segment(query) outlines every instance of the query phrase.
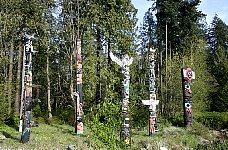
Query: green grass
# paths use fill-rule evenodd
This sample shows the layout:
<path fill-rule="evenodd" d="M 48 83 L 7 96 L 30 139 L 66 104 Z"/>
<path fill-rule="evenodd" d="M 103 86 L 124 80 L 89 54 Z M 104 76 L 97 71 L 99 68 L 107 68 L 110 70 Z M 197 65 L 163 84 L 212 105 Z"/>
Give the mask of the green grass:
<path fill-rule="evenodd" d="M 156 133 L 153 135 L 149 137 L 147 132 L 146 131 L 142 131 L 132 137 L 134 144 L 132 148 L 135 149 L 142 147 L 153 150 L 159 149 L 159 147 L 165 147 L 170 149 L 176 146 L 189 147 L 194 147 L 197 145 L 197 141 L 198 137 L 195 135 L 189 133 L 189 131 L 184 129 L 185 128 L 177 127 L 179 128 L 175 127 L 171 126 L 171 127 L 164 128 L 164 130 Z M 149 144 L 144 144 L 147 143 Z"/>
<path fill-rule="evenodd" d="M 148 135 L 148 131 L 147 130 L 139 131 L 133 130 L 132 139 L 133 143 L 132 145 L 132 149 L 147 148 L 145 149 L 154 150 L 159 150 L 159 147 L 165 147 L 169 149 L 170 150 L 181 150 L 187 148 L 191 148 L 196 149 L 200 146 L 202 146 L 202 141 L 208 141 L 212 143 L 223 139 L 222 143 L 217 143 L 217 145 L 226 146 L 225 147 L 225 149 L 228 149 L 228 145 L 223 143 L 227 143 L 228 143 L 228 139 L 227 138 L 224 142 L 224 138 L 220 137 L 219 137 L 213 133 L 214 132 L 205 127 L 196 123 L 194 127 L 189 128 L 181 127 L 177 127 L 171 126 L 165 127 L 158 132 L 157 132 L 153 135 L 149 137 Z M 216 146 L 216 144 L 212 144 L 212 146 L 210 147 Z"/>
<path fill-rule="evenodd" d="M 8 138 L 5 140 L 0 141 L 0 147 L 3 148 L 10 148 L 23 149 L 21 148 L 28 149 L 44 149 L 42 150 L 49 149 L 65 149 L 70 145 L 76 145 L 78 149 L 89 149 L 89 147 L 92 147 L 92 143 L 89 138 L 89 134 L 87 133 L 84 134 L 88 136 L 79 136 L 77 135 L 73 132 L 74 128 L 70 126 L 66 125 L 55 125 L 57 124 L 51 125 L 43 124 L 39 124 L 39 127 L 33 127 L 32 130 L 29 142 L 24 144 L 20 142 L 20 133 L 15 129 L 5 125 L 0 126 L 0 132 L 4 132 L 2 133 Z"/>
<path fill-rule="evenodd" d="M 0 125 L 0 131 L 8 138 L 5 140 L 0 140 L 0 149 L 40 149 L 44 150 L 57 149 L 66 149 L 70 145 L 76 145 L 77 149 L 81 150 L 94 149 L 99 149 L 97 144 L 92 140 L 93 133 L 88 129 L 85 128 L 85 134 L 81 136 L 76 135 L 74 132 L 74 128 L 68 125 L 61 125 L 55 124 L 49 125 L 44 123 L 40 123 L 38 127 L 32 127 L 31 137 L 29 142 L 24 144 L 20 142 L 20 133 L 14 128 L 10 127 L 6 125 Z M 180 148 L 178 150 L 190 147 L 196 149 L 202 139 L 213 141 L 218 140 L 218 137 L 211 131 L 207 128 L 196 124 L 193 128 L 176 127 L 172 126 L 164 127 L 160 131 L 149 137 L 148 134 L 147 128 L 142 128 L 140 131 L 132 128 L 132 143 L 129 149 L 136 150 L 142 148 L 146 148 L 150 150 L 156 150 L 163 146 L 170 150 L 174 150 L 176 146 Z"/>

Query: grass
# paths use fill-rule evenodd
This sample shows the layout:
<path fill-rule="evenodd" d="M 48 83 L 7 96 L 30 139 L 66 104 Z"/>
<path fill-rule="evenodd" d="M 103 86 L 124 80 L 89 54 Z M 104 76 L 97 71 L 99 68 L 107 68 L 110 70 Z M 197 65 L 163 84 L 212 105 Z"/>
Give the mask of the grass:
<path fill-rule="evenodd" d="M 200 149 L 198 150 L 202 150 L 197 147 L 206 147 L 205 143 L 203 142 L 207 142 L 209 148 L 210 146 L 212 150 L 214 146 L 215 148 L 219 145 L 225 149 L 228 149 L 228 138 L 225 141 L 223 137 L 219 137 L 218 135 L 214 134 L 214 132 L 203 126 L 199 124 L 195 123 L 195 126 L 191 127 L 192 128 L 179 127 L 169 126 L 165 127 L 158 132 L 156 132 L 153 136 L 149 137 L 148 135 L 148 131 L 144 130 L 143 131 L 139 131 L 133 130 L 132 139 L 133 143 L 132 145 L 132 149 L 146 148 L 148 150 L 159 150 L 159 147 L 165 147 L 169 149 L 170 150 L 183 150 L 187 148 Z M 205 150 L 211 150 L 207 148 L 206 148 Z"/>
<path fill-rule="evenodd" d="M 179 128 L 171 126 L 169 127 L 163 129 L 165 130 L 155 133 L 153 136 L 149 137 L 144 130 L 144 132 L 139 132 L 139 134 L 137 135 L 133 135 L 133 142 L 135 143 L 133 149 L 137 149 L 138 147 L 142 147 L 153 150 L 158 149 L 160 148 L 158 147 L 165 147 L 169 149 L 170 149 L 176 146 L 189 147 L 195 147 L 197 144 L 197 136 L 189 133 L 189 131 L 184 129 L 185 128 L 177 127 Z"/>
<path fill-rule="evenodd" d="M 39 127 L 34 127 L 33 126 L 31 134 L 29 143 L 24 144 L 20 142 L 20 133 L 15 129 L 11 127 L 4 125 L 3 124 L 0 128 L 0 132 L 2 132 L 7 138 L 6 140 L 0 141 L 0 149 L 4 148 L 11 149 L 11 148 L 18 149 L 40 149 L 44 150 L 49 149 L 65 149 L 70 145 L 76 145 L 78 149 L 89 149 L 90 146 L 91 148 L 91 143 L 89 139 L 89 134 L 87 133 L 84 134 L 88 136 L 81 136 L 75 135 L 74 131 L 73 133 L 74 128 L 70 126 L 66 125 L 59 125 L 55 124 L 51 125 L 43 124 L 39 124 Z"/>
<path fill-rule="evenodd" d="M 80 150 L 100 149 L 92 139 L 93 133 L 91 133 L 89 129 L 85 129 L 85 134 L 81 136 L 76 135 L 74 132 L 74 128 L 68 125 L 63 125 L 55 124 L 49 125 L 44 123 L 40 123 L 38 127 L 33 127 L 29 143 L 24 144 L 20 142 L 20 134 L 15 128 L 5 125 L 0 125 L 0 130 L 7 138 L 7 139 L 0 141 L 0 149 L 40 149 L 44 150 L 57 149 L 66 149 L 70 145 L 74 145 Z M 196 124 L 196 126 L 192 128 L 177 127 L 171 126 L 165 127 L 150 137 L 148 135 L 147 128 L 146 128 L 140 130 L 132 129 L 132 143 L 129 149 L 136 150 L 141 148 L 145 148 L 149 150 L 156 150 L 163 146 L 171 150 L 181 150 L 185 148 L 192 148 L 197 149 L 198 145 L 200 144 L 202 139 L 210 141 L 218 140 L 218 137 L 211 131 L 207 128 Z"/>

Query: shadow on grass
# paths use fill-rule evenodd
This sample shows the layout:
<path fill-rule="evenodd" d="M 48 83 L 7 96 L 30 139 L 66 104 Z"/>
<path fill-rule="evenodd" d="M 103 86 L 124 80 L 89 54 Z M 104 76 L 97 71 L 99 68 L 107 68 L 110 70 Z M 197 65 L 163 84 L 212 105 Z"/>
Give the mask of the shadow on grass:
<path fill-rule="evenodd" d="M 14 137 L 10 134 L 4 131 L 2 131 L 2 134 L 7 138 L 13 139 L 14 140 L 19 141 L 19 139 L 15 137 Z"/>
<path fill-rule="evenodd" d="M 131 134 L 133 136 L 148 136 L 149 138 L 148 132 L 146 131 L 139 131 L 141 132 L 137 131 L 132 131 Z"/>
<path fill-rule="evenodd" d="M 18 122 L 17 122 L 11 117 L 7 119 L 6 118 L 5 123 L 6 125 L 16 130 L 17 132 L 19 128 L 18 126 Z"/>
<path fill-rule="evenodd" d="M 179 117 L 173 116 L 175 117 L 171 117 L 167 120 L 174 126 L 179 127 L 185 127 L 184 122 L 184 121 L 183 117 L 177 116 Z"/>
<path fill-rule="evenodd" d="M 61 130 L 61 132 L 65 134 L 69 134 L 80 137 L 86 137 L 86 135 L 84 134 L 77 135 L 74 131 L 74 127 L 71 128 L 73 129 L 67 129 L 59 125 L 54 124 L 50 124 L 50 126 L 57 128 L 60 130 Z"/>
<path fill-rule="evenodd" d="M 14 124 L 12 125 L 7 125 L 10 127 L 16 130 L 17 132 L 19 129 L 18 125 Z"/>

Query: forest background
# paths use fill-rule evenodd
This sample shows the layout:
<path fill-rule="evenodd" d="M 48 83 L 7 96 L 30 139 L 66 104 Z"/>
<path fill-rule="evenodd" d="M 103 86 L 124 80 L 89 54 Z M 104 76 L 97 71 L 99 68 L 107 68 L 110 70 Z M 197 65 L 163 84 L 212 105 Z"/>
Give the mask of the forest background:
<path fill-rule="evenodd" d="M 196 72 L 196 79 L 192 86 L 193 96 L 193 109 L 194 121 L 208 127 L 216 129 L 227 128 L 228 124 L 228 50 L 228 27 L 216 14 L 209 25 L 205 20 L 205 14 L 196 8 L 200 4 L 200 0 L 189 1 L 185 0 L 151 0 L 151 6 L 144 15 L 142 27 L 137 28 L 136 24 L 137 20 L 136 16 L 137 10 L 130 0 L 41 0 L 1 0 L 0 6 L 0 124 L 18 124 L 20 104 L 23 40 L 23 33 L 35 34 L 37 38 L 33 42 L 34 50 L 38 51 L 33 57 L 33 84 L 40 87 L 33 89 L 33 96 L 38 98 L 42 101 L 33 107 L 33 118 L 42 118 L 49 122 L 56 120 L 63 124 L 74 125 L 74 106 L 71 97 L 71 87 L 75 87 L 76 81 L 75 62 L 73 54 L 76 37 L 80 37 L 82 41 L 83 69 L 83 104 L 86 126 L 96 135 L 98 140 L 104 143 L 118 143 L 115 134 L 119 132 L 121 125 L 121 85 L 122 77 L 121 70 L 110 58 L 110 51 L 120 58 L 127 53 L 135 59 L 131 66 L 130 101 L 131 124 L 132 128 L 141 128 L 148 125 L 148 108 L 142 105 L 141 100 L 148 99 L 149 74 L 148 47 L 156 48 L 156 71 L 157 97 L 160 101 L 158 108 L 158 116 L 160 124 L 168 122 L 177 126 L 183 126 L 183 118 L 181 76 L 180 69 L 185 66 L 191 67 Z M 109 140 L 103 138 L 102 132 L 106 134 Z M 167 56 L 165 49 L 167 31 Z"/>

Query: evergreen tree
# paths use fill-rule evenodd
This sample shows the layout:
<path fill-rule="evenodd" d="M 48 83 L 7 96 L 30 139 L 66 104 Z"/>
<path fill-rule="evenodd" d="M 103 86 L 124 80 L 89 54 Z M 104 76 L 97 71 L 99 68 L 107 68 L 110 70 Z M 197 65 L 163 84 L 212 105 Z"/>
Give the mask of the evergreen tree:
<path fill-rule="evenodd" d="M 227 65 L 228 56 L 227 51 L 228 47 L 227 42 L 228 44 L 228 36 L 227 38 L 228 30 L 228 26 L 216 15 L 215 15 L 211 24 L 211 26 L 209 29 L 208 35 L 207 35 L 209 47 L 209 53 L 210 53 L 208 58 L 210 70 L 211 74 L 212 74 L 216 81 L 214 84 L 214 89 L 211 94 L 211 109 L 214 111 L 221 111 L 219 112 L 227 111 L 228 102 L 226 97 L 227 87 L 227 82 L 226 82 L 228 78 L 227 73 L 228 70 Z"/>
<path fill-rule="evenodd" d="M 219 46 L 220 47 L 224 49 L 227 50 L 228 46 L 228 36 L 227 38 L 228 30 L 228 26 L 216 15 L 215 15 L 211 24 L 211 27 L 209 29 L 208 35 L 207 35 L 209 47 L 211 51 L 211 53 L 215 53 Z"/>

